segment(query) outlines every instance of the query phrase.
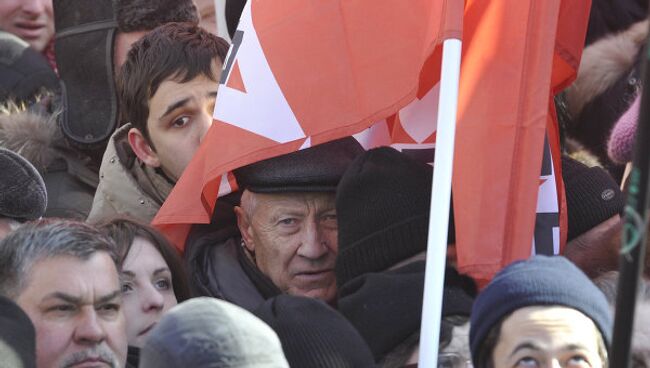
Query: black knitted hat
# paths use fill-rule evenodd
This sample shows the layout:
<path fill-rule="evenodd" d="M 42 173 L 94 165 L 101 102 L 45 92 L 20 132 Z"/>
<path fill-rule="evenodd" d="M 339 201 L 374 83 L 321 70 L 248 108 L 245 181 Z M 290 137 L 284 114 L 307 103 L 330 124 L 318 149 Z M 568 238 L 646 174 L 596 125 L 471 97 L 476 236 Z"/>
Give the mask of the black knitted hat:
<path fill-rule="evenodd" d="M 564 306 L 577 310 L 591 319 L 599 330 L 607 347 L 611 345 L 612 318 L 607 301 L 604 295 L 581 270 L 565 258 L 560 256 L 549 257 L 545 256 L 535 256 L 528 260 L 514 262 L 498 273 L 490 283 L 478 296 L 474 304 L 471 315 L 470 332 L 470 347 L 474 364 L 478 366 L 478 357 L 483 341 L 493 327 L 511 313 L 519 309 L 530 306 Z"/>
<path fill-rule="evenodd" d="M 365 273 L 382 271 L 401 261 L 426 250 L 432 175 L 432 169 L 429 165 L 415 161 L 388 146 L 367 151 L 352 162 L 342 178 L 337 190 L 336 205 L 338 224 L 338 254 L 336 264 L 337 284 L 341 285 L 355 277 Z"/>
<path fill-rule="evenodd" d="M 199 17 L 197 9 L 192 0 L 113 0 L 113 6 L 119 31 L 124 32 L 145 31 L 149 31 L 163 24 L 173 22 L 187 22 L 195 24 L 199 24 Z"/>
<path fill-rule="evenodd" d="M 286 357 L 291 367 L 330 368 L 358 368 L 375 367 L 373 356 L 365 342 L 358 332 L 343 316 L 320 300 L 309 298 L 286 295 L 279 295 L 264 302 L 254 313 L 274 330 L 280 339 Z"/>
<path fill-rule="evenodd" d="M 33 165 L 21 156 L 7 149 L 0 148 L 0 217 L 5 217 L 20 220 L 31 220 L 40 218 L 44 215 L 47 205 L 47 194 L 45 185 L 41 176 Z"/>
<path fill-rule="evenodd" d="M 13 302 L 4 296 L 0 296 L 0 366 L 5 367 L 18 367 L 31 368 L 36 367 L 35 360 L 35 331 L 32 323 L 30 319 L 22 309 Z M 15 362 L 17 358 L 21 362 Z"/>
<path fill-rule="evenodd" d="M 361 334 L 368 344 L 377 363 L 383 359 L 400 344 L 410 336 L 420 330 L 424 285 L 425 261 L 418 261 L 397 269 L 379 273 L 368 273 L 355 278 L 344 285 L 339 290 L 338 309 Z M 469 317 L 473 301 L 471 294 L 476 290 L 472 280 L 465 276 L 459 275 L 455 269 L 446 269 L 442 316 L 460 315 Z"/>
<path fill-rule="evenodd" d="M 568 217 L 568 232 L 567 239 L 572 240 L 615 215 L 621 213 L 625 205 L 623 194 L 614 180 L 603 168 L 594 167 L 590 168 L 583 164 L 563 155 L 562 160 L 562 175 L 565 187 Z"/>
<path fill-rule="evenodd" d="M 364 152 L 363 148 L 354 137 L 348 137 L 332 141 L 284 155 L 260 161 L 237 169 L 233 173 L 241 190 L 246 189 L 252 192 L 259 193 L 304 192 L 334 192 L 343 174 L 351 162 L 359 155 Z"/>

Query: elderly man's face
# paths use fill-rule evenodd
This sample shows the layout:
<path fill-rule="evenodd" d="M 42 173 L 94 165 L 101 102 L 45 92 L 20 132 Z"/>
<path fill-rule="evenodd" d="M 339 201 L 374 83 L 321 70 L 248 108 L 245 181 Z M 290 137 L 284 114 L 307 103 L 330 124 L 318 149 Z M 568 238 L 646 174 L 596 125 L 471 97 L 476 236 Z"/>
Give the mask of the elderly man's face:
<path fill-rule="evenodd" d="M 0 0 L 0 29 L 16 35 L 28 43 L 39 52 L 43 50 L 54 36 L 54 25 L 52 0 Z"/>
<path fill-rule="evenodd" d="M 575 368 L 598 368 L 603 367 L 603 362 L 600 356 L 599 340 L 600 334 L 593 321 L 577 310 L 558 306 L 535 306 L 519 309 L 506 318 L 502 324 L 499 339 L 493 351 L 493 362 L 495 367 L 530 368 L 552 367 Z"/>
<path fill-rule="evenodd" d="M 242 208 L 236 207 L 239 226 L 246 246 L 254 255 L 255 261 L 259 269 L 270 278 L 279 289 L 288 294 L 318 298 L 330 302 L 334 300 L 336 293 L 336 281 L 334 272 L 335 260 L 338 248 L 337 235 L 338 230 L 335 207 L 335 193 L 306 193 L 264 194 L 245 192 L 242 198 Z"/>
<path fill-rule="evenodd" d="M 93 255 L 87 260 L 66 256 L 58 256 L 37 262 L 27 274 L 27 286 L 17 297 L 16 302 L 29 316 L 35 326 L 37 364 L 38 368 L 85 367 L 123 367 L 126 361 L 127 342 L 124 318 L 121 308 L 122 304 L 120 285 L 117 271 L 113 261 L 108 254 L 101 252 Z"/>

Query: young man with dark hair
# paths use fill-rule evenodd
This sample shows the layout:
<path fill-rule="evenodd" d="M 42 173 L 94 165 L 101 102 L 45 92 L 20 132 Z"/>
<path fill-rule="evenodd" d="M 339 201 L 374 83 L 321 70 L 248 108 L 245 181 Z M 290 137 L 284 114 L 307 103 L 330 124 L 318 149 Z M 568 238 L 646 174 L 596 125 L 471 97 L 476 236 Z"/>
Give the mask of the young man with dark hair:
<path fill-rule="evenodd" d="M 607 348 L 611 346 L 612 316 L 604 295 L 575 265 L 563 257 L 534 256 L 528 260 L 515 262 L 500 271 L 478 296 L 472 308 L 470 328 L 470 343 L 473 365 L 477 368 L 511 367 L 516 368 L 549 366 L 608 368 Z"/>
<path fill-rule="evenodd" d="M 88 221 L 95 222 L 106 219 L 117 214 L 123 214 L 147 222 L 151 221 L 198 148 L 203 137 L 212 123 L 212 116 L 222 64 L 229 49 L 227 42 L 195 25 L 187 23 L 168 23 L 150 32 L 133 45 L 118 76 L 117 85 L 122 121 L 128 123 L 114 133 L 105 153 L 100 170 L 100 181 Z"/>

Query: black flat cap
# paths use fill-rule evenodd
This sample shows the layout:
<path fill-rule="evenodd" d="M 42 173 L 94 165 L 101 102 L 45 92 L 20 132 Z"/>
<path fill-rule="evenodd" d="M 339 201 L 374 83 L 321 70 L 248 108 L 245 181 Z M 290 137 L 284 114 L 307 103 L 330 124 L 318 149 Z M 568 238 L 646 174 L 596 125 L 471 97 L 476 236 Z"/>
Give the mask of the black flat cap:
<path fill-rule="evenodd" d="M 21 156 L 7 149 L 0 148 L 0 217 L 6 217 L 18 220 L 31 220 L 40 218 L 44 215 L 47 205 L 47 194 L 45 185 L 41 176 L 32 164 Z"/>
<path fill-rule="evenodd" d="M 259 193 L 306 192 L 335 192 L 337 185 L 348 166 L 358 155 L 364 152 L 363 148 L 352 136 L 340 139 L 295 152 L 257 162 L 234 170 L 234 175 L 241 190 L 246 189 L 252 192 Z"/>

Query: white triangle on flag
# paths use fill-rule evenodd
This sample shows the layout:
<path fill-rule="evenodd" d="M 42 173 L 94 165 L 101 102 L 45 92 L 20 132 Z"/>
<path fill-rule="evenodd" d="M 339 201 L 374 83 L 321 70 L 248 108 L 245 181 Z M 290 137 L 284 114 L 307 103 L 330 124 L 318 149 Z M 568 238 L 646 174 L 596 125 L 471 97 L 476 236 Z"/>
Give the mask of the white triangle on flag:
<path fill-rule="evenodd" d="M 238 30 L 244 31 L 242 41 L 232 62 L 237 62 L 246 93 L 229 87 L 225 84 L 221 84 L 218 92 L 214 114 L 214 119 L 230 124 L 280 143 L 284 143 L 300 139 L 306 136 L 295 116 L 273 74 L 259 41 L 251 16 L 251 2 L 247 2 L 240 20 Z"/>
<path fill-rule="evenodd" d="M 304 141 L 302 145 L 299 149 L 300 150 L 308 148 L 312 147 L 311 146 L 311 137 L 307 137 L 305 141 Z"/>
<path fill-rule="evenodd" d="M 368 128 L 352 136 L 361 144 L 361 146 L 366 150 L 368 150 L 377 147 L 390 145 L 392 143 L 390 134 L 386 120 L 385 119 L 375 123 Z"/>
<path fill-rule="evenodd" d="M 228 175 L 227 173 L 222 175 L 218 192 L 218 196 L 223 196 L 231 193 L 232 192 L 232 188 L 228 180 Z"/>
<path fill-rule="evenodd" d="M 439 96 L 439 83 L 432 87 L 421 99 L 416 99 L 408 105 L 401 109 L 398 114 L 403 128 L 417 143 L 422 143 L 436 131 L 437 125 L 438 104 Z"/>

